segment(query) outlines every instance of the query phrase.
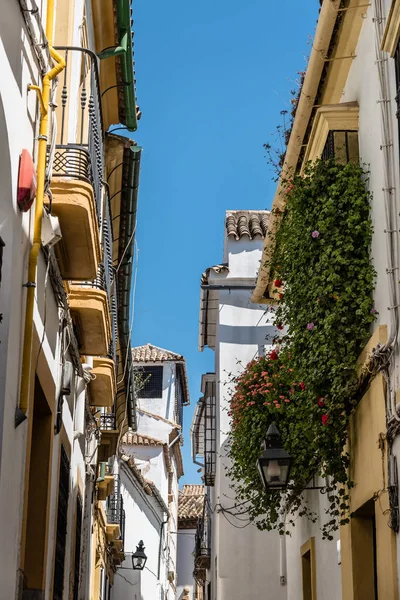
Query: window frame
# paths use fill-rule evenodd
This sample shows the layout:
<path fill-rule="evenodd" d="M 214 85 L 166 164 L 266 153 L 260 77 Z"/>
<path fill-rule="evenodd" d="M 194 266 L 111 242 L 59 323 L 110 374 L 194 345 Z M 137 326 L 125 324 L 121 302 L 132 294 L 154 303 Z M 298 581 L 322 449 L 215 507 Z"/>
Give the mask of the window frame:
<path fill-rule="evenodd" d="M 358 132 L 359 128 L 358 124 L 359 118 L 359 107 L 357 102 L 348 102 L 339 104 L 323 106 L 318 108 L 315 116 L 305 152 L 301 170 L 303 174 L 306 164 L 310 161 L 314 161 L 322 156 L 328 136 L 330 131 L 354 131 Z"/>
<path fill-rule="evenodd" d="M 145 365 L 137 368 L 135 373 L 141 373 L 144 379 L 144 383 L 143 387 L 136 392 L 136 396 L 138 399 L 145 400 L 158 399 L 162 398 L 163 394 L 163 387 L 164 365 Z M 157 389 L 154 391 L 146 391 L 146 383 L 152 380 L 153 374 L 148 372 L 151 370 L 154 370 L 155 379 L 157 382 Z M 148 375 L 150 375 L 150 379 L 147 379 Z M 159 373 L 157 376 L 157 372 Z"/>

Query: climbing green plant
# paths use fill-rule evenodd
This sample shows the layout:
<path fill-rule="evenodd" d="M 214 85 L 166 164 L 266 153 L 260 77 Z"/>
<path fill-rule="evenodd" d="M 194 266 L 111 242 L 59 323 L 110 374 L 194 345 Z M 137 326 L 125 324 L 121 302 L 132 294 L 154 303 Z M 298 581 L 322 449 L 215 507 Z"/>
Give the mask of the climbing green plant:
<path fill-rule="evenodd" d="M 320 160 L 307 166 L 302 176 L 296 175 L 284 182 L 285 209 L 279 213 L 280 225 L 275 235 L 274 250 L 269 266 L 274 276 L 275 291 L 279 292 L 281 300 L 275 309 L 275 326 L 281 331 L 278 348 L 268 355 L 250 363 L 234 381 L 235 386 L 230 409 L 232 424 L 229 455 L 231 460 L 230 472 L 239 499 L 248 500 L 250 518 L 262 529 L 280 528 L 279 510 L 285 507 L 290 519 L 299 513 L 317 519 L 308 508 L 303 489 L 314 474 L 326 478 L 328 502 L 326 520 L 321 525 L 324 537 L 331 538 L 333 529 L 349 520 L 348 491 L 352 484 L 348 477 L 349 456 L 344 452 L 350 415 L 357 402 L 357 359 L 369 336 L 370 326 L 375 318 L 372 297 L 375 274 L 370 258 L 372 227 L 370 215 L 370 195 L 366 187 L 367 174 L 357 163 L 340 164 L 332 160 Z M 274 421 L 280 429 L 284 445 L 293 458 L 290 489 L 285 492 L 276 491 L 265 493 L 257 472 L 256 463 L 268 425 Z"/>

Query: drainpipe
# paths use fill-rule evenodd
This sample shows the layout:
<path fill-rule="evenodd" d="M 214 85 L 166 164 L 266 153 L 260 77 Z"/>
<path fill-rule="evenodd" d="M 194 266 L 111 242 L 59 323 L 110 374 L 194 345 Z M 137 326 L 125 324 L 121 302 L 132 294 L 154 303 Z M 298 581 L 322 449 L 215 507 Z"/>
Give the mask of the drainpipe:
<path fill-rule="evenodd" d="M 287 566 L 286 561 L 286 535 L 284 531 L 280 536 L 279 540 L 280 542 L 279 548 L 280 556 L 280 569 L 279 573 L 280 577 L 280 585 L 282 586 L 286 585 Z M 280 517 L 283 523 L 285 523 L 286 515 L 285 511 L 280 511 Z"/>
<path fill-rule="evenodd" d="M 161 523 L 160 528 L 159 541 L 158 562 L 158 569 L 157 573 L 158 573 L 157 577 L 160 582 L 161 561 L 162 543 L 162 542 L 164 526 L 168 523 L 169 519 L 169 516 L 166 520 Z"/>
<path fill-rule="evenodd" d="M 28 281 L 24 286 L 27 290 L 23 353 L 22 360 L 20 398 L 15 417 L 15 427 L 19 426 L 26 418 L 29 407 L 29 387 L 31 371 L 31 360 L 33 329 L 33 318 L 35 295 L 37 263 L 41 245 L 41 236 L 45 181 L 48 125 L 48 118 L 51 84 L 52 80 L 65 68 L 65 60 L 52 48 L 52 42 L 55 6 L 54 0 L 47 0 L 46 35 L 49 45 L 50 55 L 57 64 L 43 76 L 41 91 L 38 85 L 29 87 L 37 92 L 40 103 L 40 123 L 38 143 L 37 178 L 36 204 L 35 208 L 33 242 L 29 257 L 28 272 Z"/>

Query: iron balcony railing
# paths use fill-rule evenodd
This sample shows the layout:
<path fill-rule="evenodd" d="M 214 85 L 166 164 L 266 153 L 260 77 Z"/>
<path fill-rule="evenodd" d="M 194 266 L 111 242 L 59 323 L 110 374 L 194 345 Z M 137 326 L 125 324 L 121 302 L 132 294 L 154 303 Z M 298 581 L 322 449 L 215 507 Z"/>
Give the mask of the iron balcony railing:
<path fill-rule="evenodd" d="M 66 66 L 61 77 L 62 81 L 58 91 L 57 103 L 61 110 L 61 115 L 58 119 L 58 136 L 53 164 L 53 175 L 59 177 L 71 177 L 89 182 L 93 187 L 98 218 L 100 224 L 102 203 L 104 164 L 103 158 L 104 154 L 103 144 L 104 137 L 101 98 L 98 68 L 98 59 L 95 53 L 85 48 L 60 46 L 55 49 L 64 55 Z"/>
<path fill-rule="evenodd" d="M 104 414 L 100 414 L 100 430 L 108 431 L 115 430 L 117 429 L 116 424 L 116 415 L 113 413 L 102 413 Z"/>
<path fill-rule="evenodd" d="M 122 495 L 120 489 L 120 481 L 118 475 L 114 474 L 114 492 L 108 497 L 107 502 L 107 522 L 110 524 L 118 524 L 120 528 L 120 540 L 124 541 L 125 537 L 125 512 L 123 504 L 123 500 Z"/>
<path fill-rule="evenodd" d="M 204 515 L 199 519 L 195 537 L 195 567 L 198 569 L 206 569 L 210 568 L 211 550 L 211 522 L 210 515 L 205 511 Z"/>

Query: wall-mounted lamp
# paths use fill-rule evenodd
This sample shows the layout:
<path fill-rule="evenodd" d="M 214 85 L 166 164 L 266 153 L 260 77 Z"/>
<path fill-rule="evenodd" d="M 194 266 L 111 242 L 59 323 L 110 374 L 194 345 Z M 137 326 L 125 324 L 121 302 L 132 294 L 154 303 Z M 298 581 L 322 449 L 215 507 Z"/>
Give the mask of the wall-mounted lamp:
<path fill-rule="evenodd" d="M 145 548 L 142 540 L 141 540 L 138 545 L 134 554 L 133 552 L 132 559 L 132 568 L 135 570 L 143 570 L 145 566 L 146 560 L 147 562 L 147 557 L 144 551 Z"/>

